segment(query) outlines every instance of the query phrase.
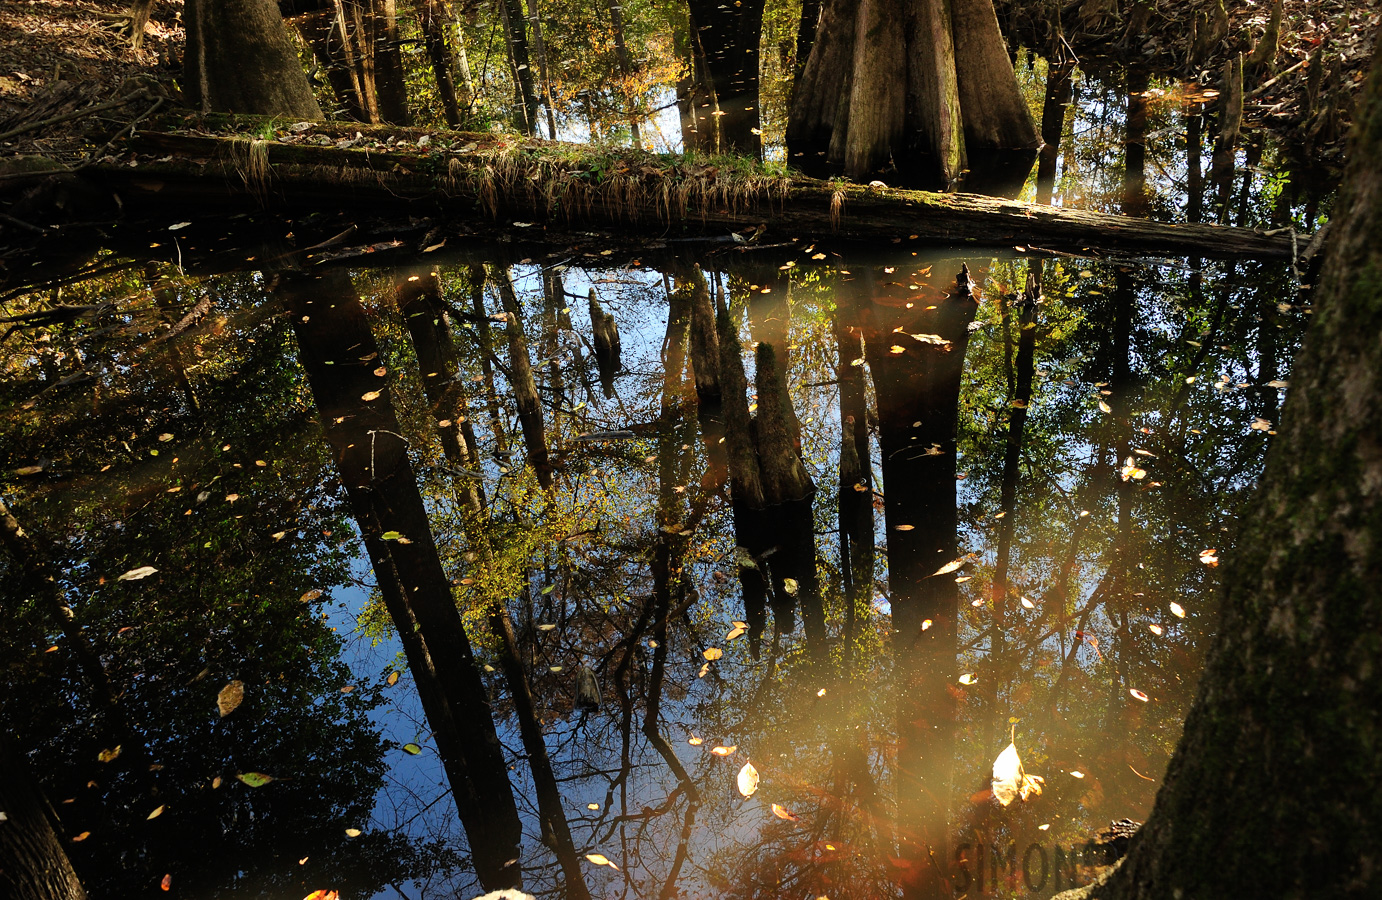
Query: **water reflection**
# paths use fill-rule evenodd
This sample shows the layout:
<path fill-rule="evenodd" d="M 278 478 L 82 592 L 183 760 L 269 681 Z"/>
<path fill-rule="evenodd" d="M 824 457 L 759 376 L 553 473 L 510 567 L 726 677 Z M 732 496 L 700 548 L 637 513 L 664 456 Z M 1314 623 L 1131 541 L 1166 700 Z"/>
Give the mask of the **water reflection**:
<path fill-rule="evenodd" d="M 66 852 L 93 895 L 121 896 L 162 884 L 188 897 L 338 890 L 356 895 L 446 896 L 506 886 L 568 896 L 1046 894 L 1090 873 L 1075 848 L 1113 819 L 1144 817 L 1178 736 L 1206 643 L 1217 554 L 1264 454 L 1304 315 L 1281 265 L 941 251 L 919 247 L 727 249 L 616 268 L 563 246 L 378 267 L 240 240 L 232 225 L 188 229 L 182 266 L 147 261 L 167 235 L 117 235 L 103 274 L 23 295 L 24 310 L 82 309 L 21 328 L 5 342 L 4 501 L 29 539 L 7 531 L 2 718 L 56 807 Z M 1188 218 L 1201 215 L 1199 154 L 1162 156 L 1152 135 L 1179 113 L 1130 82 L 1065 119 L 1067 97 L 1096 89 L 1056 71 L 1042 124 L 1049 141 L 1033 189 L 1070 201 L 1073 171 L 1094 152 L 1070 142 L 1072 122 L 1124 117 L 1117 181 L 1080 187 L 1110 204 L 1169 211 L 1174 184 L 1190 179 Z M 991 791 L 994 760 L 1011 741 L 1044 792 L 1002 807 Z M 1279 197 L 1255 211 L 1262 176 L 1245 173 L 1237 220 L 1307 213 Z M 313 250 L 338 222 L 275 223 Z M 245 700 L 223 715 L 216 699 L 235 681 Z M 1202 136 L 1195 108 L 1177 125 Z"/>

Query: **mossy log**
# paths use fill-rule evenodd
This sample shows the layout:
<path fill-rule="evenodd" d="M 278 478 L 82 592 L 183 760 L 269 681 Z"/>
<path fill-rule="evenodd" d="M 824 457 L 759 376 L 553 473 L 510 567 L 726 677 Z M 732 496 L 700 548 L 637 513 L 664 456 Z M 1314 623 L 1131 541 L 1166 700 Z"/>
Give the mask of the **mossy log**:
<path fill-rule="evenodd" d="M 371 130 L 376 139 L 363 138 L 359 127 L 316 125 L 309 134 L 285 131 L 274 139 L 162 132 L 143 133 L 133 145 L 145 157 L 136 168 L 127 164 L 94 166 L 85 171 L 130 207 L 249 202 L 295 210 L 370 205 L 487 217 L 492 220 L 627 228 L 665 238 L 755 230 L 760 244 L 788 238 L 833 238 L 869 242 L 914 239 L 988 246 L 1017 246 L 1077 253 L 1191 254 L 1216 258 L 1290 258 L 1294 246 L 1309 243 L 1284 230 L 1270 232 L 1203 224 L 1173 224 L 1082 210 L 1030 204 L 971 194 L 923 192 L 767 173 L 733 158 L 706 161 L 537 141 L 507 143 L 493 135 L 450 133 L 430 136 L 418 129 Z M 394 140 L 386 147 L 380 139 L 386 133 Z"/>

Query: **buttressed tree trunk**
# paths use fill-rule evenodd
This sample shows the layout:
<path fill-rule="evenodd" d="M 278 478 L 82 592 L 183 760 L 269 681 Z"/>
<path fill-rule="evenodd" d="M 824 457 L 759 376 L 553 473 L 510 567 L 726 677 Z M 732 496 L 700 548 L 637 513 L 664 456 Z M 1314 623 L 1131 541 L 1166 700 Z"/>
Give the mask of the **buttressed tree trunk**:
<path fill-rule="evenodd" d="M 290 41 L 277 5 L 270 0 L 188 0 L 184 8 L 187 38 L 183 80 L 191 102 L 203 111 L 288 116 L 315 121 L 324 118 Z"/>
<path fill-rule="evenodd" d="M 1377 637 L 1382 629 L 1382 477 L 1382 385 L 1382 202 L 1382 73 L 1376 59 L 1357 119 L 1350 164 L 1335 210 L 1333 239 L 1317 286 L 1316 311 L 1298 360 L 1262 481 L 1224 575 L 1217 633 L 1185 730 L 1153 809 L 1122 864 L 1104 883 L 1072 895 L 1103 898 L 1228 897 L 1373 897 L 1382 893 L 1382 868 L 1375 864 L 1382 806 L 1373 787 L 1382 775 L 1382 683 L 1376 675 L 1382 659 Z"/>
<path fill-rule="evenodd" d="M 1021 94 L 991 0 L 831 0 L 823 10 L 820 28 L 793 97 L 787 133 L 788 159 L 813 174 L 836 170 L 857 181 L 880 175 L 908 184 L 945 187 L 958 179 L 966 167 L 968 151 L 1034 150 L 1038 144 L 1037 131 Z"/>

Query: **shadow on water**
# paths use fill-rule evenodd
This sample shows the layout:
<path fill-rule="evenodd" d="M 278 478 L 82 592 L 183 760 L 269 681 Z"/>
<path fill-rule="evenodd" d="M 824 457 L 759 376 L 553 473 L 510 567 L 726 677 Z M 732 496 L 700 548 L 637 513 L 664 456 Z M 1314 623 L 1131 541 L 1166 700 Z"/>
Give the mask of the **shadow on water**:
<path fill-rule="evenodd" d="M 1180 731 L 1212 624 L 1218 557 L 1266 449 L 1308 307 L 1287 264 L 1074 255 L 1031 248 L 930 248 L 904 234 L 880 248 L 805 238 L 770 247 L 518 231 L 438 237 L 445 223 L 261 215 L 117 228 L 96 257 L 38 260 L 7 287 L 0 498 L 15 518 L 6 536 L 1 717 L 53 805 L 68 855 L 93 896 L 129 896 L 164 883 L 177 895 L 457 896 L 510 885 L 547 896 L 1044 896 L 1089 876 L 1101 856 L 1080 849 L 1112 820 L 1145 816 Z M 1310 228 L 1321 211 L 1275 146 L 1251 144 L 1213 166 L 1214 122 L 1194 88 L 1134 76 L 1113 84 L 1042 64 L 1028 70 L 1045 143 L 1021 197 L 1169 219 Z M 997 777 L 1010 742 L 1030 779 Z"/>

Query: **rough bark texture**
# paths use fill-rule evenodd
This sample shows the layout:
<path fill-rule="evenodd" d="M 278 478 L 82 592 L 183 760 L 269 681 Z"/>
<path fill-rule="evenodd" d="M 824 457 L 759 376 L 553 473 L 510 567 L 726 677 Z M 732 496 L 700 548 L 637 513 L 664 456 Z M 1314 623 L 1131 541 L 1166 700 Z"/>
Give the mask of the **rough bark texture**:
<path fill-rule="evenodd" d="M 902 143 L 906 96 L 901 87 L 906 84 L 908 63 L 903 30 L 897 27 L 903 10 L 901 0 L 860 0 L 856 28 L 844 170 L 847 177 L 857 181 L 866 181 L 891 163 L 894 149 Z"/>
<path fill-rule="evenodd" d="M 1382 776 L 1382 686 L 1376 672 L 1382 653 L 1382 480 L 1382 170 L 1382 72 L 1374 65 L 1333 225 L 1336 229 L 1318 286 L 1315 317 L 1301 352 L 1262 483 L 1225 573 L 1217 634 L 1196 699 L 1152 813 L 1123 864 L 1107 882 L 1074 895 L 1103 898 L 1230 897 L 1376 897 L 1382 890 L 1376 835 L 1382 824 L 1382 803 L 1373 787 Z"/>
<path fill-rule="evenodd" d="M 85 900 L 86 894 L 64 850 L 57 816 L 23 757 L 4 734 L 0 734 L 0 809 L 6 817 L 0 824 L 0 896 L 10 900 Z"/>
<path fill-rule="evenodd" d="M 907 76 L 906 166 L 920 183 L 931 182 L 943 188 L 958 179 L 967 162 L 955 62 L 955 48 L 951 29 L 950 0 L 913 0 L 906 22 L 910 60 Z"/>
<path fill-rule="evenodd" d="M 853 61 L 858 0 L 827 0 L 821 14 L 820 28 L 794 88 L 786 135 L 789 163 L 812 177 L 823 177 L 831 173 L 827 155 L 837 123 L 843 128 L 847 124 L 848 103 L 852 90 Z"/>
<path fill-rule="evenodd" d="M 184 8 L 187 38 L 183 81 L 190 101 L 203 111 L 289 116 L 309 120 L 324 118 L 297 58 L 276 5 L 270 0 L 188 0 Z"/>
<path fill-rule="evenodd" d="M 1006 43 L 1000 30 L 992 0 L 950 0 L 955 65 L 965 142 L 967 151 L 1035 149 L 1039 143 L 1036 128 L 1017 81 Z"/>

